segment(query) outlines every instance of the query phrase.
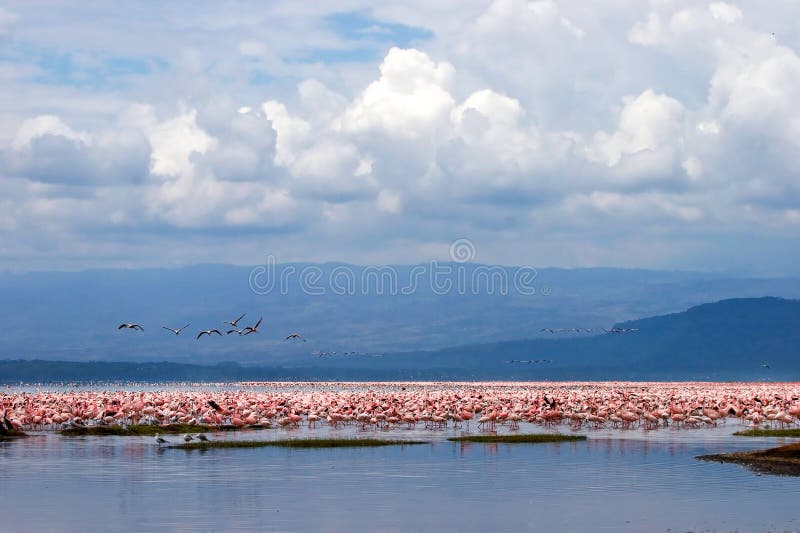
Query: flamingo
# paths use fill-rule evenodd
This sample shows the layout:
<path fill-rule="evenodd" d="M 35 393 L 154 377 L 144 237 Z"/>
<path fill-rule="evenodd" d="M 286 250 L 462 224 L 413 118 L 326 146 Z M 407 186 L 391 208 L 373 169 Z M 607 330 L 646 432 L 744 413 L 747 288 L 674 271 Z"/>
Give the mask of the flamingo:
<path fill-rule="evenodd" d="M 228 324 L 234 328 L 238 328 L 238 322 L 247 315 L 245 313 L 232 321 L 223 321 L 224 324 Z"/>
<path fill-rule="evenodd" d="M 221 336 L 221 333 L 216 329 L 212 329 L 210 330 L 206 330 L 202 331 L 197 335 L 196 339 L 200 339 L 201 336 L 206 335 L 211 336 L 212 333 L 216 333 L 216 334 Z"/>
<path fill-rule="evenodd" d="M 306 342 L 306 338 L 305 340 L 299 333 L 294 332 L 286 336 L 284 340 L 295 340 L 299 339 L 303 341 L 304 342 Z"/>
<path fill-rule="evenodd" d="M 174 329 L 169 327 L 163 326 L 162 327 L 162 328 L 171 332 L 175 334 L 175 335 L 179 335 L 183 330 L 187 328 L 190 324 L 188 324 L 178 329 Z"/>
<path fill-rule="evenodd" d="M 145 331 L 141 325 L 134 323 L 123 323 L 118 326 L 118 330 L 123 329 L 132 329 L 141 331 Z"/>
<path fill-rule="evenodd" d="M 251 333 L 257 333 L 263 317 L 260 317 L 256 324 L 253 326 L 249 326 L 243 329 L 241 335 L 247 335 Z"/>
<path fill-rule="evenodd" d="M 229 420 L 235 424 L 296 426 L 304 420 L 311 425 L 326 421 L 331 426 L 356 423 L 369 427 L 413 426 L 420 421 L 430 426 L 442 426 L 453 420 L 457 425 L 474 417 L 482 429 L 492 429 L 492 425 L 540 424 L 548 427 L 566 423 L 599 429 L 610 426 L 627 428 L 639 425 L 654 429 L 669 425 L 675 428 L 705 428 L 731 417 L 747 424 L 797 425 L 800 412 L 800 388 L 795 384 L 643 384 L 614 382 L 586 384 L 574 383 L 561 388 L 545 383 L 517 385 L 439 383 L 436 387 L 414 384 L 391 385 L 376 383 L 353 386 L 345 384 L 317 384 L 310 390 L 297 390 L 297 384 L 266 384 L 266 389 L 218 390 L 213 393 L 194 389 L 132 392 L 75 389 L 69 392 L 39 391 L 35 393 L 0 392 L 0 422 L 2 428 L 52 430 L 96 424 L 165 424 L 174 422 L 217 425 Z"/>

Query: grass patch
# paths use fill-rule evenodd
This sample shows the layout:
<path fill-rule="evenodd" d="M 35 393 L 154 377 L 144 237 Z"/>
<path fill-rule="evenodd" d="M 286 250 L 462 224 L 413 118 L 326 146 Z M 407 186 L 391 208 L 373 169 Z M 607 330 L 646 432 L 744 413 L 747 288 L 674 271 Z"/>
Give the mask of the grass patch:
<path fill-rule="evenodd" d="M 753 429 L 734 433 L 734 435 L 739 436 L 764 437 L 800 437 L 800 429 Z"/>
<path fill-rule="evenodd" d="M 741 464 L 754 471 L 771 474 L 800 476 L 800 443 L 797 443 L 764 450 L 757 450 L 749 452 L 737 452 L 733 453 L 698 456 L 697 459 L 707 461 L 714 461 L 722 463 L 728 462 Z"/>
<path fill-rule="evenodd" d="M 191 442 L 171 447 L 188 450 L 200 450 L 222 448 L 250 448 L 273 447 L 304 448 L 334 448 L 357 447 L 372 447 L 406 445 L 429 444 L 425 441 L 399 440 L 354 438 L 327 439 L 319 438 L 301 439 L 290 439 L 263 441 L 259 440 L 225 440 L 202 442 Z"/>
<path fill-rule="evenodd" d="M 132 425 L 127 428 L 119 425 L 110 425 L 83 427 L 74 427 L 62 430 L 60 433 L 65 436 L 153 436 L 157 433 L 162 434 L 171 434 L 198 433 L 219 430 L 216 426 L 181 424 L 171 424 L 166 426 L 140 425 Z"/>
<path fill-rule="evenodd" d="M 542 443 L 553 442 L 576 441 L 586 440 L 586 436 L 582 435 L 541 434 L 522 434 L 520 435 L 474 435 L 448 438 L 448 441 L 459 442 L 496 443 Z"/>

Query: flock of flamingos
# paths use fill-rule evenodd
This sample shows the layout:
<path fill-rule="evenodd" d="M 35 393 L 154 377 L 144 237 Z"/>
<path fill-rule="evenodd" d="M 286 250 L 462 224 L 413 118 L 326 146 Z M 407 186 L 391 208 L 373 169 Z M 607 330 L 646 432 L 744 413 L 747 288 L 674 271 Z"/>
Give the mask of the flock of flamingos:
<path fill-rule="evenodd" d="M 357 425 L 364 429 L 390 428 L 411 429 L 420 424 L 428 428 L 468 428 L 471 421 L 479 431 L 491 431 L 502 425 L 509 430 L 517 430 L 522 422 L 550 427 L 567 424 L 574 428 L 699 428 L 716 426 L 729 420 L 752 426 L 780 428 L 797 426 L 800 421 L 800 384 L 762 383 L 456 383 L 292 383 L 238 384 L 228 388 L 196 386 L 147 392 L 124 390 L 0 391 L 0 421 L 22 430 L 57 430 L 72 426 L 148 424 L 163 425 L 174 423 L 236 427 L 280 427 Z"/>

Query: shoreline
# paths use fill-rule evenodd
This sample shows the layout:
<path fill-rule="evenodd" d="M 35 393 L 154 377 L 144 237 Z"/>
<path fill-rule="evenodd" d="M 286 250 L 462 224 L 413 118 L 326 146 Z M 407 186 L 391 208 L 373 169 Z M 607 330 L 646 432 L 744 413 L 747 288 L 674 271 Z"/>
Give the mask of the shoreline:
<path fill-rule="evenodd" d="M 800 442 L 773 448 L 756 450 L 748 452 L 736 452 L 696 456 L 697 460 L 724 463 L 733 463 L 742 465 L 755 472 L 779 475 L 800 476 Z"/>

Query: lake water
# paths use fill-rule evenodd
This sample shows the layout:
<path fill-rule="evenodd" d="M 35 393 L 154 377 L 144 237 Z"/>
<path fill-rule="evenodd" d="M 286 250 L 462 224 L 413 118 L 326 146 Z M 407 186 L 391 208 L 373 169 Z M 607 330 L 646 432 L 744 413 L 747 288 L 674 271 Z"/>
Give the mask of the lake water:
<path fill-rule="evenodd" d="M 730 437 L 740 426 L 731 424 L 712 429 L 607 430 L 587 431 L 588 441 L 567 443 L 500 445 L 452 443 L 445 438 L 464 433 L 464 429 L 360 431 L 355 427 L 312 429 L 314 436 L 367 436 L 426 439 L 432 444 L 398 447 L 314 450 L 271 448 L 189 451 L 158 447 L 151 437 L 66 437 L 42 432 L 26 439 L 0 442 L 0 531 L 399 531 L 800 531 L 800 478 L 758 475 L 738 465 L 696 461 L 695 455 L 774 446 L 790 440 Z M 212 439 L 304 437 L 309 429 L 209 434 Z M 541 427 L 523 425 L 520 433 L 541 431 Z"/>

